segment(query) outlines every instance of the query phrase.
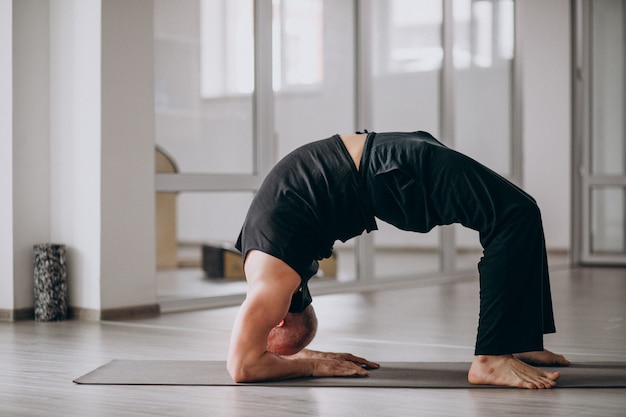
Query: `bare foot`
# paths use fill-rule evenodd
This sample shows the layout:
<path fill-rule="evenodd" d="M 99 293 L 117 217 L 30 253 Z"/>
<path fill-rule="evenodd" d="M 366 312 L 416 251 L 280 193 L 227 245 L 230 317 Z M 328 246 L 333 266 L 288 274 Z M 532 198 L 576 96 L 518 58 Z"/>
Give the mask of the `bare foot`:
<path fill-rule="evenodd" d="M 551 388 L 556 385 L 556 380 L 561 376 L 559 372 L 548 372 L 531 366 L 513 357 L 513 355 L 479 355 L 475 357 L 468 374 L 468 380 L 471 384 L 484 385 L 491 385 L 515 387 L 533 389 L 540 389 Z"/>
<path fill-rule="evenodd" d="M 563 355 L 557 354 L 545 349 L 542 351 L 536 351 L 513 354 L 514 358 L 518 359 L 528 364 L 532 365 L 555 366 L 566 366 L 570 365 L 570 361 L 566 359 Z"/>

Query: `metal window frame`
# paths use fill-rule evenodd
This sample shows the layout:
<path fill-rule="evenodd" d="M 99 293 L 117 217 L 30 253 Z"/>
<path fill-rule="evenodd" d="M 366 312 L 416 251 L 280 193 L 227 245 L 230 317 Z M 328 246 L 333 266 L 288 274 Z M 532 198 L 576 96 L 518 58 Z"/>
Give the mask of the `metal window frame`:
<path fill-rule="evenodd" d="M 573 88 L 572 163 L 572 217 L 571 232 L 572 262 L 579 265 L 610 266 L 626 265 L 626 254 L 607 254 L 593 253 L 591 245 L 592 199 L 592 189 L 605 186 L 626 188 L 626 176 L 606 175 L 593 174 L 591 167 L 592 121 L 592 73 L 593 69 L 592 56 L 592 0 L 572 0 L 572 26 L 574 30 L 573 43 Z M 626 16 L 626 6 L 624 12 Z"/>

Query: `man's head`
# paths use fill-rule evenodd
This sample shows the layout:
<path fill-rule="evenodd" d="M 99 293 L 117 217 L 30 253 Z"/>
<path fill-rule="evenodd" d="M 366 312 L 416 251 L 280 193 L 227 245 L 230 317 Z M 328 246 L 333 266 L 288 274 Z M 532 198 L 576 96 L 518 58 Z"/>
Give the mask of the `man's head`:
<path fill-rule="evenodd" d="M 313 339 L 316 333 L 317 327 L 317 319 L 312 305 L 308 305 L 302 313 L 288 313 L 282 321 L 269 332 L 267 343 L 267 350 L 279 355 L 292 355 L 304 349 Z"/>

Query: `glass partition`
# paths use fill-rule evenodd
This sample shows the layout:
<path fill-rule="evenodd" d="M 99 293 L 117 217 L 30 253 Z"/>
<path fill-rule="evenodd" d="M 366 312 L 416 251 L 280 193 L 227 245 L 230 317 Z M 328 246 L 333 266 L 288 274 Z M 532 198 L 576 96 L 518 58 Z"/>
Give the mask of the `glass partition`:
<path fill-rule="evenodd" d="M 273 38 L 273 67 L 275 115 L 275 135 L 277 146 L 277 158 L 282 157 L 297 147 L 309 142 L 329 137 L 337 133 L 348 133 L 354 130 L 355 108 L 354 97 L 355 72 L 354 55 L 355 34 L 353 4 L 349 1 L 297 0 L 273 0 L 274 9 Z M 324 281 L 353 281 L 357 280 L 354 240 L 344 244 L 337 242 L 334 247 L 334 258 L 322 262 L 320 274 Z"/>
<path fill-rule="evenodd" d="M 619 177 L 623 183 L 626 176 L 626 84 L 624 76 L 626 63 L 624 18 L 626 17 L 626 9 L 624 0 L 605 0 L 592 2 L 593 17 L 591 32 L 592 39 L 591 60 L 593 64 L 592 78 L 591 115 L 592 122 L 591 159 L 592 175 L 606 176 L 598 182 L 618 182 Z M 597 255 L 626 255 L 626 188 L 617 186 L 597 185 L 591 189 L 591 218 L 590 245 L 591 253 Z"/>
<path fill-rule="evenodd" d="M 235 270 L 225 269 L 237 254 L 231 250 L 250 202 L 265 173 L 279 159 L 300 145 L 336 134 L 365 129 L 382 132 L 424 130 L 507 176 L 511 173 L 512 28 L 512 0 L 420 0 L 417 8 L 415 0 L 368 0 L 358 4 L 351 0 L 194 0 L 181 3 L 155 0 L 155 80 L 157 171 L 166 175 L 157 175 L 157 235 L 159 294 L 160 298 L 189 298 L 243 295 L 246 286 Z M 427 234 L 403 232 L 381 221 L 374 238 L 335 244 L 334 258 L 322 265 L 319 282 L 352 284 L 377 278 L 382 281 L 475 266 L 480 254 L 477 233 L 464 229 L 436 229 Z M 443 262 L 453 250 L 454 264 Z M 452 24 L 455 35 L 451 43 L 449 32 Z M 450 94 L 452 102 L 442 99 Z"/>
<path fill-rule="evenodd" d="M 442 27 L 443 21 L 442 0 L 424 0 L 419 2 L 419 7 L 411 0 L 372 1 L 371 19 L 368 23 L 371 49 L 371 126 L 363 126 L 374 131 L 410 131 L 425 130 L 439 138 L 440 124 L 441 73 L 443 58 Z M 427 234 L 412 233 L 399 230 L 379 220 L 379 231 L 374 233 L 374 248 L 375 252 L 374 275 L 377 279 L 385 279 L 396 276 L 416 275 L 439 270 L 439 254 L 440 240 L 438 231 L 434 230 Z"/>
<path fill-rule="evenodd" d="M 515 50 L 514 5 L 513 0 L 453 0 L 452 12 L 454 24 L 453 54 L 454 112 L 454 148 L 487 166 L 507 178 L 512 179 L 513 97 L 513 64 Z M 475 269 L 482 252 L 477 232 L 455 225 L 456 251 L 455 261 L 457 269 Z"/>
<path fill-rule="evenodd" d="M 176 193 L 157 193 L 157 283 L 158 294 L 161 300 L 188 299 L 245 293 L 245 282 L 243 276 L 241 257 L 233 247 L 253 196 L 252 192 L 178 192 Z"/>
<path fill-rule="evenodd" d="M 321 0 L 274 0 L 268 3 L 249 0 L 199 0 L 177 3 L 164 0 L 155 0 L 155 74 L 157 173 L 176 174 L 175 182 L 169 175 L 157 195 L 157 233 L 158 293 L 161 301 L 227 296 L 245 293 L 240 256 L 232 248 L 254 193 L 266 171 L 281 157 L 302 144 L 354 129 L 355 109 L 354 92 L 354 5 L 349 1 L 325 2 Z M 356 281 L 355 243 L 336 244 L 334 257 L 321 263 L 319 276 L 323 282 Z M 268 71 L 272 69 L 270 77 L 255 92 L 256 71 Z M 268 30 L 260 37 L 253 24 L 256 18 Z M 265 170 L 258 168 L 261 158 Z"/>
<path fill-rule="evenodd" d="M 598 175 L 617 175 L 624 176 L 626 172 L 626 128 L 625 124 L 626 112 L 625 50 L 626 46 L 625 41 L 624 19 L 626 15 L 624 2 L 620 0 L 604 0 L 592 2 L 593 10 L 591 60 L 593 67 L 591 84 L 592 88 L 592 124 L 591 159 L 592 173 Z"/>
<path fill-rule="evenodd" d="M 617 254 L 626 255 L 626 188 L 618 187 L 597 187 L 592 189 L 591 198 L 591 250 L 592 254 Z"/>
<path fill-rule="evenodd" d="M 174 161 L 178 173 L 209 174 L 252 174 L 254 170 L 253 137 L 254 46 L 253 23 L 253 0 L 203 0 L 187 2 L 176 2 L 157 0 L 155 4 L 155 64 L 156 144 Z"/>
<path fill-rule="evenodd" d="M 465 0 L 453 0 L 454 26 L 454 84 L 455 148 L 507 177 L 511 177 L 511 160 L 513 68 L 514 46 L 514 5 L 512 0 L 487 1 Z"/>

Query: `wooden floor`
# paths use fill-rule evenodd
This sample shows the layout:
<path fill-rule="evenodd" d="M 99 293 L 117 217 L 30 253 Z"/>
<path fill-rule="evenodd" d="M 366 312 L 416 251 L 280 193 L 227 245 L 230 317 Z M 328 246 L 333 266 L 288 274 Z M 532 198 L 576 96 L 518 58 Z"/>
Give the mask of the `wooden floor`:
<path fill-rule="evenodd" d="M 626 389 L 559 389 L 536 391 L 508 389 L 483 390 L 447 389 L 297 388 L 243 387 L 88 386 L 72 384 L 73 379 L 113 359 L 224 360 L 236 308 L 220 309 L 163 315 L 156 319 L 93 323 L 73 321 L 54 323 L 0 323 L 0 416 L 108 416 L 414 416 L 626 416 Z M 471 361 L 477 320 L 478 292 L 476 277 L 441 284 L 419 283 L 407 288 L 368 293 L 329 295 L 314 297 L 321 329 L 311 347 L 323 350 L 347 351 L 379 361 Z M 546 337 L 546 347 L 565 354 L 573 361 L 626 361 L 626 268 L 571 269 L 562 268 L 552 271 L 552 284 L 558 333 Z"/>

